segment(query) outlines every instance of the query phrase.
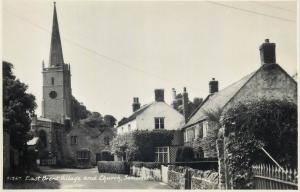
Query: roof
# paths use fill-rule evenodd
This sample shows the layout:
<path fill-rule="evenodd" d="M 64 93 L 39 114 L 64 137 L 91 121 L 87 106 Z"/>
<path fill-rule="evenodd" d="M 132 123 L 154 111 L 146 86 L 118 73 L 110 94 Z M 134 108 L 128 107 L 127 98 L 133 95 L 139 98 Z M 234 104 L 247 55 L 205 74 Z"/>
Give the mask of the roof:
<path fill-rule="evenodd" d="M 121 126 L 135 119 L 136 119 L 137 116 L 141 114 L 153 104 L 155 103 L 153 101 L 152 103 L 142 106 L 140 109 L 136 111 L 131 115 L 127 118 L 125 118 L 120 121 L 118 126 L 117 127 Z"/>
<path fill-rule="evenodd" d="M 62 48 L 60 36 L 58 22 L 56 8 L 55 2 L 54 4 L 53 21 L 52 28 L 51 43 L 50 52 L 49 65 L 51 66 L 62 65 L 64 62 L 62 50 Z"/>
<path fill-rule="evenodd" d="M 210 111 L 215 111 L 219 109 L 223 109 L 224 107 L 231 99 L 254 75 L 258 70 L 244 77 L 238 81 L 215 93 L 211 95 L 208 95 L 207 97 L 194 113 L 191 116 L 188 121 L 183 127 L 184 128 L 188 127 L 197 123 L 200 121 L 204 120 L 206 117 L 205 112 Z"/>
<path fill-rule="evenodd" d="M 28 147 L 29 146 L 36 145 L 39 139 L 39 137 L 33 137 L 32 139 L 27 142 Z"/>

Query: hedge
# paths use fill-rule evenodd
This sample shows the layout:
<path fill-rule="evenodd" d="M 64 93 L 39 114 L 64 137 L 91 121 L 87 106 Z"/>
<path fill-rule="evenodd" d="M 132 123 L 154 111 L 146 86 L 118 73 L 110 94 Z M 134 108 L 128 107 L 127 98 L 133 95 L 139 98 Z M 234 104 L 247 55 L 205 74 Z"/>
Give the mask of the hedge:
<path fill-rule="evenodd" d="M 131 161 L 130 166 L 140 167 L 139 168 L 143 167 L 151 169 L 160 169 L 162 163 L 156 162 L 132 162 Z"/>
<path fill-rule="evenodd" d="M 101 173 L 114 173 L 125 174 L 129 174 L 130 170 L 129 164 L 128 162 L 118 161 L 99 161 L 97 162 L 98 168 L 98 172 Z"/>

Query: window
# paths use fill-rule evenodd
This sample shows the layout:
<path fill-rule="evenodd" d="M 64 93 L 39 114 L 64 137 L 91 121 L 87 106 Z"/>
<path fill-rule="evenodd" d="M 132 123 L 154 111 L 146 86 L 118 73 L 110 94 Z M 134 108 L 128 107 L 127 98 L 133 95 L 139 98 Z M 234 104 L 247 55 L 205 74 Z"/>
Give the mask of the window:
<path fill-rule="evenodd" d="M 156 147 L 155 150 L 155 162 L 169 163 L 169 147 Z"/>
<path fill-rule="evenodd" d="M 131 130 L 131 126 L 132 125 L 128 124 L 128 132 L 132 131 Z"/>
<path fill-rule="evenodd" d="M 51 84 L 54 85 L 54 77 L 51 77 Z"/>
<path fill-rule="evenodd" d="M 190 127 L 192 128 L 188 128 L 187 131 L 187 142 L 193 141 L 195 138 L 195 131 L 194 127 Z"/>
<path fill-rule="evenodd" d="M 89 151 L 77 151 L 77 160 L 88 160 L 89 158 L 89 154 L 90 156 Z"/>
<path fill-rule="evenodd" d="M 109 145 L 110 143 L 110 138 L 109 137 L 105 137 L 104 139 L 104 143 L 105 145 Z"/>
<path fill-rule="evenodd" d="M 206 137 L 207 136 L 208 126 L 208 122 L 206 121 L 204 122 L 203 123 L 203 137 Z"/>
<path fill-rule="evenodd" d="M 77 136 L 71 136 L 71 145 L 75 145 L 78 144 Z"/>
<path fill-rule="evenodd" d="M 154 118 L 155 122 L 155 129 L 164 129 L 164 117 L 158 117 Z"/>
<path fill-rule="evenodd" d="M 199 123 L 199 129 L 198 127 L 199 131 L 199 136 L 197 137 L 202 138 L 203 138 L 203 123 L 201 123 L 203 122 Z"/>

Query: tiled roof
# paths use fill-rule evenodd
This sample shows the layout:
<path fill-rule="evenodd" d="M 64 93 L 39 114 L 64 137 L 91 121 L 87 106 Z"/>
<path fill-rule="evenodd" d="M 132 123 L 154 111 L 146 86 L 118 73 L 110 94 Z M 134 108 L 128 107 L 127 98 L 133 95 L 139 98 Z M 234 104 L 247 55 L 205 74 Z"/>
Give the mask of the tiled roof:
<path fill-rule="evenodd" d="M 154 103 L 154 102 L 143 106 L 138 110 L 132 114 L 132 115 L 127 118 L 123 119 L 119 122 L 118 127 L 123 125 L 135 119 L 136 119 L 136 117 L 142 113 L 150 106 Z"/>
<path fill-rule="evenodd" d="M 219 109 L 223 109 L 223 108 L 230 100 L 251 78 L 257 71 L 254 72 L 244 77 L 238 81 L 221 90 L 220 91 L 208 96 L 207 97 L 199 107 L 191 116 L 188 121 L 183 127 L 183 128 L 188 127 L 196 123 L 205 119 L 206 117 L 205 112 L 210 111 L 215 111 Z"/>

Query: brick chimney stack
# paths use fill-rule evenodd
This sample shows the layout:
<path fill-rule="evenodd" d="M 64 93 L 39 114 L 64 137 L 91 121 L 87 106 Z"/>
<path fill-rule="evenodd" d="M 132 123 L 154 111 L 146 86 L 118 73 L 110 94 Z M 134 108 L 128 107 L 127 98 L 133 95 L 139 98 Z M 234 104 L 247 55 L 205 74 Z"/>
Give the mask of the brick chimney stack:
<path fill-rule="evenodd" d="M 164 89 L 155 89 L 155 101 L 158 102 L 164 102 Z"/>
<path fill-rule="evenodd" d="M 276 56 L 275 49 L 276 45 L 275 43 L 271 43 L 270 44 L 269 39 L 265 39 L 265 42 L 261 45 L 259 49 L 260 51 L 261 63 L 262 65 L 267 64 L 276 64 Z"/>
<path fill-rule="evenodd" d="M 215 78 L 211 78 L 213 79 L 209 82 L 209 93 L 212 94 L 216 92 L 218 92 L 219 88 L 218 90 L 218 82 L 219 81 L 215 80 Z"/>
<path fill-rule="evenodd" d="M 141 105 L 139 102 L 139 98 L 138 97 L 134 97 L 133 99 L 133 103 L 132 106 L 133 112 L 138 111 L 136 110 L 140 109 L 140 105 Z"/>

